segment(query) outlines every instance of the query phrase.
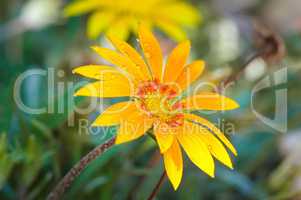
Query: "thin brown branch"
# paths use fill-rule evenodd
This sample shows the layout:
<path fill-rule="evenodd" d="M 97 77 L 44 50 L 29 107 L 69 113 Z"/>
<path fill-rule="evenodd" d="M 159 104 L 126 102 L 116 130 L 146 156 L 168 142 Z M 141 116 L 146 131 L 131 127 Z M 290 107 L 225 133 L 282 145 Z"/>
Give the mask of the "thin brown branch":
<path fill-rule="evenodd" d="M 157 194 L 158 193 L 161 186 L 166 176 L 166 171 L 164 170 L 158 182 L 152 192 L 148 198 L 148 200 L 153 200 L 154 198 Z"/>
<path fill-rule="evenodd" d="M 115 137 L 112 138 L 99 146 L 98 146 L 91 151 L 85 156 L 75 165 L 70 170 L 57 185 L 49 195 L 48 194 L 47 200 L 57 200 L 61 199 L 61 198 L 65 192 L 72 183 L 76 177 L 80 175 L 80 174 L 88 165 L 112 146 L 114 145 L 115 141 Z"/>
<path fill-rule="evenodd" d="M 248 66 L 253 61 L 258 58 L 262 58 L 266 63 L 271 64 L 279 62 L 283 59 L 286 53 L 286 49 L 283 41 L 280 35 L 279 35 L 274 31 L 270 28 L 265 25 L 262 24 L 257 21 L 254 21 L 253 25 L 253 29 L 254 41 L 256 48 L 257 49 L 253 56 L 252 56 L 244 63 L 243 63 L 241 67 L 224 81 L 223 81 L 221 86 L 220 84 L 220 89 L 223 88 L 227 88 L 227 86 L 233 82 L 237 81 Z"/>
<path fill-rule="evenodd" d="M 228 77 L 225 81 L 223 81 L 221 86 L 224 88 L 228 88 L 226 87 L 233 82 L 237 81 L 238 79 L 245 70 L 249 64 L 253 62 L 256 59 L 260 57 L 261 57 L 261 53 L 257 53 L 252 56 L 244 63 L 243 64 L 239 69 L 239 70 L 234 73 Z"/>

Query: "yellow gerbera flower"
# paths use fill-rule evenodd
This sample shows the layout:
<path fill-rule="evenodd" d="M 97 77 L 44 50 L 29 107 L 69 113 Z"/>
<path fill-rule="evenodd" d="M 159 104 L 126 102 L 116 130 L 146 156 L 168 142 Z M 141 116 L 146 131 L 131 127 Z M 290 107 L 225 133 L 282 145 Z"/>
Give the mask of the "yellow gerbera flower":
<path fill-rule="evenodd" d="M 223 133 L 211 123 L 205 119 L 191 113 L 190 111 L 202 109 L 213 110 L 228 110 L 237 108 L 238 104 L 234 100 L 212 92 L 201 93 L 181 99 L 176 97 L 201 75 L 205 64 L 202 60 L 193 61 L 190 65 L 185 65 L 190 49 L 190 41 L 185 41 L 177 45 L 169 56 L 165 67 L 163 67 L 163 58 L 159 44 L 155 37 L 145 26 L 141 25 L 138 32 L 141 46 L 144 52 L 145 61 L 134 48 L 127 43 L 112 36 L 108 37 L 119 52 L 100 47 L 92 47 L 101 57 L 116 65 L 115 67 L 98 65 L 83 66 L 76 68 L 74 73 L 97 80 L 81 88 L 76 92 L 74 96 L 94 96 L 102 98 L 123 97 L 130 97 L 128 101 L 117 103 L 108 108 L 94 121 L 93 126 L 108 126 L 119 125 L 116 144 L 127 142 L 138 138 L 148 132 L 154 136 L 163 155 L 166 172 L 174 188 L 178 187 L 182 177 L 183 165 L 181 146 L 193 163 L 210 176 L 214 177 L 214 157 L 228 167 L 232 169 L 232 163 L 224 145 L 236 156 L 236 150 Z"/>
<path fill-rule="evenodd" d="M 88 19 L 87 26 L 87 33 L 90 39 L 94 39 L 102 33 L 113 34 L 123 40 L 127 39 L 132 30 L 135 34 L 137 31 L 137 23 L 142 21 L 150 26 L 156 26 L 172 38 L 176 40 L 183 40 L 186 36 L 185 32 L 182 29 L 182 27 L 195 27 L 201 19 L 198 12 L 193 6 L 182 0 L 116 0 L 112 1 L 102 0 L 78 0 L 65 7 L 64 14 L 68 17 L 83 14 L 91 11 L 93 12 Z"/>

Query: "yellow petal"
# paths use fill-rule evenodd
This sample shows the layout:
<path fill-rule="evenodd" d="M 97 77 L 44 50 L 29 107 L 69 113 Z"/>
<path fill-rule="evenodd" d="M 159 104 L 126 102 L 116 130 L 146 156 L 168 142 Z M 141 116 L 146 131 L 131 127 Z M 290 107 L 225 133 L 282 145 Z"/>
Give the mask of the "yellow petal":
<path fill-rule="evenodd" d="M 140 137 L 144 134 L 145 134 L 148 129 L 150 129 L 153 123 L 153 121 L 143 114 L 141 113 L 136 113 L 131 116 L 127 118 L 122 122 L 121 121 L 120 126 L 118 130 L 118 133 L 115 144 L 119 144 L 131 141 L 136 139 Z"/>
<path fill-rule="evenodd" d="M 209 131 L 216 135 L 225 145 L 225 146 L 229 148 L 232 153 L 236 156 L 237 156 L 237 152 L 235 148 L 222 132 L 213 124 L 207 120 L 203 118 L 196 115 L 190 114 L 184 114 L 184 118 L 187 120 L 195 122 L 203 126 L 207 127 Z"/>
<path fill-rule="evenodd" d="M 171 128 L 166 124 L 159 124 L 154 127 L 154 134 L 155 136 L 160 149 L 160 152 L 163 153 L 170 147 L 173 141 L 175 134 Z"/>
<path fill-rule="evenodd" d="M 183 70 L 185 63 L 189 55 L 190 47 L 190 42 L 187 40 L 177 45 L 173 50 L 168 58 L 164 74 L 163 82 L 174 82 Z"/>
<path fill-rule="evenodd" d="M 92 126 L 111 126 L 120 124 L 123 121 L 128 117 L 134 114 L 134 115 L 140 112 L 139 111 L 137 108 L 135 103 L 134 102 L 126 101 L 128 102 L 123 102 L 117 103 L 109 107 L 99 116 L 97 118 L 93 123 Z"/>
<path fill-rule="evenodd" d="M 174 189 L 176 190 L 178 187 L 181 181 L 183 172 L 183 162 L 182 153 L 179 145 L 177 141 L 175 139 L 173 143 L 171 146 L 163 155 L 164 163 L 167 174 L 168 177 L 172 184 Z"/>
<path fill-rule="evenodd" d="M 100 11 L 94 13 L 88 18 L 87 25 L 87 34 L 89 38 L 94 39 L 98 37 L 100 33 L 104 31 L 110 24 L 113 21 L 114 17 L 114 13 L 110 12 L 106 12 Z"/>
<path fill-rule="evenodd" d="M 153 78 L 160 80 L 162 79 L 162 72 L 163 58 L 161 49 L 159 44 L 157 40 L 150 30 L 144 25 L 140 25 L 139 28 L 138 32 L 140 43 L 144 52 L 144 55 L 147 61 L 151 68 L 153 76 Z"/>
<path fill-rule="evenodd" d="M 186 34 L 180 26 L 176 24 L 169 21 L 164 20 L 160 19 L 158 20 L 157 20 L 156 24 L 159 28 L 160 29 L 168 36 L 169 36 L 173 39 L 177 41 L 182 41 L 187 38 L 186 35 Z"/>
<path fill-rule="evenodd" d="M 160 15 L 169 20 L 179 24 L 180 25 L 194 27 L 201 21 L 201 16 L 197 8 L 190 5 L 184 2 L 179 2 L 175 3 L 169 4 L 165 6 L 161 6 L 161 7 L 158 12 Z M 181 13 L 181 15 L 178 14 Z"/>
<path fill-rule="evenodd" d="M 87 0 L 83 1 L 76 1 L 73 3 L 72 3 L 65 7 L 64 12 L 64 16 L 67 17 L 78 15 L 80 15 L 88 12 L 92 10 L 96 9 L 105 4 L 105 1 L 93 0 Z"/>
<path fill-rule="evenodd" d="M 227 97 L 221 95 L 217 93 L 209 92 L 203 92 L 196 95 L 188 97 L 183 101 L 184 107 L 184 109 L 201 110 L 205 109 L 206 110 L 220 110 L 218 111 L 226 110 L 230 110 L 238 108 L 240 106 L 235 101 Z"/>
<path fill-rule="evenodd" d="M 179 76 L 176 81 L 176 82 L 180 88 L 180 89 L 184 90 L 201 75 L 205 67 L 205 62 L 201 60 L 197 60 L 188 65 L 184 68 Z"/>
<path fill-rule="evenodd" d="M 117 18 L 119 19 L 113 22 L 112 23 L 106 33 L 108 35 L 113 35 L 117 37 L 122 40 L 127 40 L 130 34 L 130 27 L 131 29 L 129 22 L 128 23 L 128 18 Z"/>
<path fill-rule="evenodd" d="M 202 141 L 206 144 L 208 149 L 212 155 L 222 163 L 228 167 L 232 169 L 233 169 L 232 162 L 227 152 L 227 151 L 221 142 L 206 128 L 199 125 L 195 124 L 191 122 L 191 126 L 195 128 L 192 129 L 198 130 L 198 134 L 196 134 L 196 138 Z"/>
<path fill-rule="evenodd" d="M 109 35 L 109 39 L 112 43 L 122 54 L 126 56 L 134 63 L 141 73 L 140 74 L 143 78 L 145 80 L 149 80 L 151 79 L 151 75 L 149 72 L 148 66 L 145 63 L 143 59 L 136 50 L 132 47 L 126 42 L 123 41 L 112 35 Z"/>
<path fill-rule="evenodd" d="M 92 49 L 97 52 L 100 56 L 118 67 L 129 73 L 134 79 L 139 80 L 144 80 L 142 79 L 144 78 L 139 75 L 140 74 L 139 70 L 136 66 L 130 59 L 125 56 L 114 51 L 106 48 L 94 46 Z"/>
<path fill-rule="evenodd" d="M 214 161 L 206 145 L 203 141 L 199 140 L 197 134 L 197 130 L 193 129 L 194 128 L 187 123 L 185 123 L 185 127 L 182 133 L 181 132 L 176 135 L 178 140 L 190 159 L 191 161 L 203 171 L 209 175 L 209 176 L 214 177 L 214 170 L 215 166 L 214 165 Z"/>
<path fill-rule="evenodd" d="M 87 96 L 105 98 L 123 97 L 132 96 L 133 92 L 132 91 L 133 88 L 128 81 L 128 79 L 124 77 L 120 77 L 116 76 L 116 78 L 112 80 L 106 81 L 99 81 L 92 83 L 88 84 L 77 90 L 74 96 Z"/>
<path fill-rule="evenodd" d="M 76 68 L 72 71 L 73 73 L 81 75 L 85 77 L 100 80 L 107 80 L 105 81 L 111 80 L 115 78 L 115 74 L 116 75 L 126 76 L 119 71 L 115 68 L 111 66 L 97 65 L 84 65 L 86 66 L 81 66 Z"/>

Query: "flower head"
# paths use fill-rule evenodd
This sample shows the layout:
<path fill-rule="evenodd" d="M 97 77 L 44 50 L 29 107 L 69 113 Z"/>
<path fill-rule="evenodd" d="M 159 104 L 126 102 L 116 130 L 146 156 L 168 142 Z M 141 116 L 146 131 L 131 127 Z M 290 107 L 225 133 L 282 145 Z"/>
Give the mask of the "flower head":
<path fill-rule="evenodd" d="M 172 38 L 176 40 L 180 40 L 185 39 L 186 35 L 182 28 L 185 27 L 194 27 L 199 23 L 200 17 L 197 10 L 193 6 L 182 0 L 125 0 L 116 0 L 112 1 L 102 0 L 78 0 L 66 7 L 64 11 L 65 16 L 73 16 L 82 14 L 92 12 L 88 19 L 87 26 L 87 33 L 90 38 L 94 39 L 102 33 L 113 34 L 117 36 L 121 39 L 126 40 L 131 32 L 137 33 L 137 22 L 142 21 L 150 26 L 156 26 Z"/>
<path fill-rule="evenodd" d="M 112 36 L 108 37 L 118 51 L 97 47 L 92 47 L 100 56 L 112 63 L 115 67 L 96 65 L 83 66 L 75 69 L 75 73 L 97 80 L 81 88 L 74 94 L 78 96 L 94 96 L 102 98 L 108 98 L 124 96 L 130 97 L 129 101 L 117 103 L 108 108 L 94 121 L 93 126 L 108 126 L 119 125 L 116 141 L 116 145 L 139 138 L 148 132 L 153 135 L 163 156 L 166 172 L 174 188 L 177 189 L 181 181 L 183 169 L 182 148 L 193 163 L 210 176 L 214 178 L 214 162 L 213 157 L 232 169 L 232 163 L 226 149 L 227 147 L 234 155 L 238 153 L 226 137 L 220 130 L 207 120 L 190 112 L 196 110 L 228 110 L 237 108 L 238 104 L 234 100 L 213 92 L 204 92 L 181 99 L 179 95 L 202 74 L 205 64 L 201 59 L 186 65 L 186 61 L 190 50 L 190 41 L 184 41 L 174 48 L 168 58 L 165 66 L 163 68 L 163 58 L 159 44 L 155 36 L 142 24 L 139 28 L 139 40 L 144 54 L 144 58 L 127 43 Z"/>

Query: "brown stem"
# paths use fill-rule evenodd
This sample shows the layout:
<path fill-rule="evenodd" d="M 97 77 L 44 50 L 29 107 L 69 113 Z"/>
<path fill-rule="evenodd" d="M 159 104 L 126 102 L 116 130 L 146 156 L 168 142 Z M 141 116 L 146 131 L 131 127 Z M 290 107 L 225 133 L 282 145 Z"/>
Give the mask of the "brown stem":
<path fill-rule="evenodd" d="M 94 160 L 112 146 L 114 145 L 115 141 L 115 137 L 112 138 L 99 146 L 98 146 L 91 151 L 85 156 L 75 165 L 68 172 L 47 197 L 47 200 L 59 200 L 77 176 L 79 176 L 82 171 L 88 166 L 88 164 Z"/>
<path fill-rule="evenodd" d="M 282 60 L 284 57 L 286 53 L 286 49 L 284 43 L 282 39 L 278 34 L 268 27 L 264 25 L 259 23 L 258 21 L 254 21 L 253 25 L 254 27 L 253 28 L 254 42 L 257 50 L 255 54 L 251 57 L 240 67 L 238 71 L 233 74 L 224 81 L 220 87 L 220 89 L 223 88 L 227 88 L 228 85 L 237 80 L 238 80 L 241 75 L 245 70 L 249 64 L 253 61 L 258 58 L 262 58 L 266 63 L 271 64 L 276 63 Z"/>
<path fill-rule="evenodd" d="M 161 186 L 166 176 L 166 171 L 164 170 L 158 182 L 152 192 L 148 198 L 148 200 L 153 200 L 153 199 L 157 194 L 158 193 Z"/>
<path fill-rule="evenodd" d="M 255 54 L 248 59 L 240 68 L 240 69 L 230 76 L 224 81 L 223 81 L 221 86 L 224 88 L 227 88 L 228 85 L 235 81 L 237 81 L 237 80 L 241 75 L 249 64 L 256 59 L 260 57 L 261 57 L 262 54 L 261 53 L 257 53 Z"/>

